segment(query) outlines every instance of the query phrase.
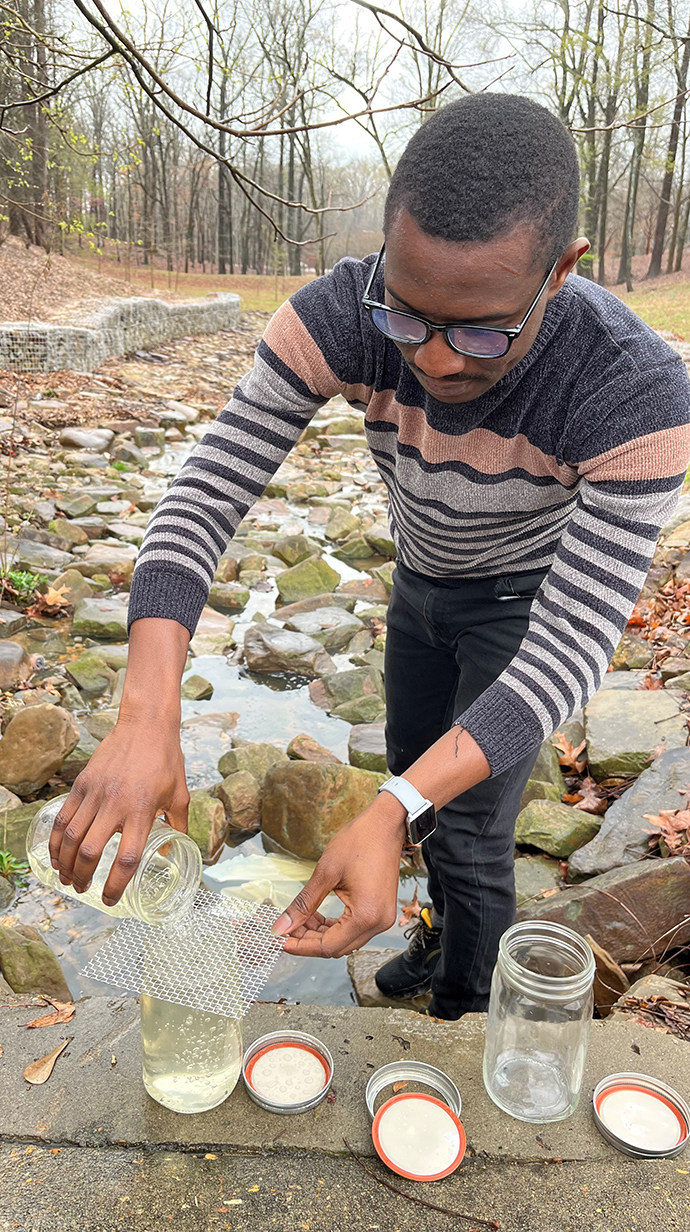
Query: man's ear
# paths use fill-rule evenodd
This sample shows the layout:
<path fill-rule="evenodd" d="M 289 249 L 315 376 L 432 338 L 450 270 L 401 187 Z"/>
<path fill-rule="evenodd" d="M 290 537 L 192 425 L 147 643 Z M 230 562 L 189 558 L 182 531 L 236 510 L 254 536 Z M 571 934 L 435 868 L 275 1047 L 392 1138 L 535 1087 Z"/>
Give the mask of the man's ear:
<path fill-rule="evenodd" d="M 567 277 L 575 268 L 578 262 L 589 250 L 591 246 L 586 237 L 578 237 L 564 250 L 550 283 L 547 296 L 550 300 L 561 289 Z"/>

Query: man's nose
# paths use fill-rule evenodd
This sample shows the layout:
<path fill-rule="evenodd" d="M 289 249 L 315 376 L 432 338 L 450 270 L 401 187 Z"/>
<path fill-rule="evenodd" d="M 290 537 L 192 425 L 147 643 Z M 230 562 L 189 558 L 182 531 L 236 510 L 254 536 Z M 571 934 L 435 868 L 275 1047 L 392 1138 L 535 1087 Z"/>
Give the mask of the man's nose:
<path fill-rule="evenodd" d="M 428 341 L 417 348 L 414 355 L 414 363 L 423 372 L 431 378 L 460 375 L 464 372 L 467 366 L 467 359 L 453 350 L 440 332 L 434 332 Z"/>

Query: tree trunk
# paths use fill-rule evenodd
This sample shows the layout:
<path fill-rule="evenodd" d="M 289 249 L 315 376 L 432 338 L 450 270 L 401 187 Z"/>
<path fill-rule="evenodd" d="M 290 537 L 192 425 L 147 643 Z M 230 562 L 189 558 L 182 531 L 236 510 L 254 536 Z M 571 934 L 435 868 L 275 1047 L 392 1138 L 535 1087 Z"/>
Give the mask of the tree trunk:
<path fill-rule="evenodd" d="M 677 72 L 677 81 L 679 96 L 675 102 L 668 145 L 664 178 L 658 207 L 651 259 L 646 278 L 652 278 L 660 275 L 664 248 L 664 243 L 670 206 L 681 120 L 685 101 L 685 94 L 690 56 L 690 21 L 689 23 L 680 68 Z"/>

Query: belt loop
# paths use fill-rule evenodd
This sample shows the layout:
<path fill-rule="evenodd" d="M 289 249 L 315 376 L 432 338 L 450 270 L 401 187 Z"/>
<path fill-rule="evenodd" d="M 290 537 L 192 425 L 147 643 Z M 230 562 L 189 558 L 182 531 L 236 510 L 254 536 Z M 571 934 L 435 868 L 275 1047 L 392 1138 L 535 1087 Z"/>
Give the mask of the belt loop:
<path fill-rule="evenodd" d="M 494 596 L 499 601 L 506 601 L 516 599 L 520 597 L 515 591 L 511 577 L 502 577 L 497 580 L 494 587 Z"/>

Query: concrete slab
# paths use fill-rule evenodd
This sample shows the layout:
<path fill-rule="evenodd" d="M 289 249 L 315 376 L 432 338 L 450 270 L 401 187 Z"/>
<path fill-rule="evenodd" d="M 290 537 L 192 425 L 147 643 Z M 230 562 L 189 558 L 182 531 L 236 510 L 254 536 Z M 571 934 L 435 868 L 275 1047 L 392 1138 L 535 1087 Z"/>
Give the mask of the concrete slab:
<path fill-rule="evenodd" d="M 494 1107 L 484 1089 L 481 1073 L 485 1015 L 468 1015 L 457 1023 L 440 1023 L 405 1010 L 255 1004 L 244 1022 L 245 1044 L 268 1031 L 290 1027 L 313 1033 L 327 1043 L 335 1060 L 334 1101 L 300 1116 L 279 1117 L 257 1108 L 239 1085 L 222 1107 L 202 1115 L 180 1116 L 163 1109 L 146 1094 L 141 1083 L 138 1012 L 136 999 L 97 997 L 80 1002 L 74 1019 L 66 1026 L 27 1031 L 21 1026 L 35 1015 L 35 1010 L 3 1004 L 0 1023 L 4 1053 L 0 1070 L 0 1138 L 58 1146 L 163 1148 L 195 1151 L 289 1149 L 335 1155 L 344 1152 L 343 1137 L 367 1157 L 374 1154 L 363 1093 L 369 1076 L 383 1063 L 404 1058 L 424 1060 L 445 1069 L 461 1090 L 469 1156 L 486 1161 L 544 1162 L 544 1158 L 620 1165 L 622 1157 L 599 1135 L 590 1117 L 593 1086 L 606 1074 L 624 1069 L 661 1076 L 689 1098 L 690 1082 L 688 1043 L 615 1015 L 607 1023 L 594 1023 L 580 1108 L 569 1120 L 542 1128 L 513 1120 Z M 31 1087 L 22 1078 L 24 1067 L 68 1036 L 74 1037 L 45 1086 Z"/>
<path fill-rule="evenodd" d="M 209 1151 L 208 1157 L 177 1151 L 148 1151 L 0 1144 L 0 1232 L 194 1232 L 451 1232 L 485 1232 L 475 1220 L 455 1219 L 415 1205 L 378 1184 L 351 1159 L 282 1150 L 252 1154 Z M 488 1164 L 474 1160 L 440 1183 L 417 1185 L 390 1174 L 378 1160 L 367 1162 L 377 1176 L 397 1184 L 402 1191 L 449 1209 L 496 1221 L 502 1232 L 687 1232 L 690 1222 L 687 1170 L 677 1160 L 636 1162 L 621 1156 L 607 1163 Z"/>

